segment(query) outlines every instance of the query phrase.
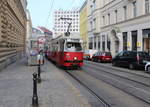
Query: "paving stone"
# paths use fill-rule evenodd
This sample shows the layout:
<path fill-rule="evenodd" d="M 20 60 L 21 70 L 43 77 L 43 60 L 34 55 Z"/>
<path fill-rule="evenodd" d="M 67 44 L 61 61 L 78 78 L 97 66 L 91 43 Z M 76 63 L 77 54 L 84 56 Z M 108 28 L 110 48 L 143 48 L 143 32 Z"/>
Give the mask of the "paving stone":
<path fill-rule="evenodd" d="M 79 92 L 65 76 L 61 71 L 52 64 L 49 62 L 47 60 L 45 65 L 41 66 L 42 71 L 41 74 L 42 81 L 38 86 L 38 90 L 39 106 L 37 107 L 90 107 L 89 102 L 88 104 L 87 100 L 82 97 L 81 96 Z M 23 59 L 22 60 L 11 65 L 5 69 L 1 72 L 0 73 L 0 107 L 33 107 L 32 104 L 32 94 L 33 88 L 32 90 L 33 85 L 32 74 L 37 71 L 37 66 L 28 66 L 26 65 L 26 61 L 27 60 Z"/>

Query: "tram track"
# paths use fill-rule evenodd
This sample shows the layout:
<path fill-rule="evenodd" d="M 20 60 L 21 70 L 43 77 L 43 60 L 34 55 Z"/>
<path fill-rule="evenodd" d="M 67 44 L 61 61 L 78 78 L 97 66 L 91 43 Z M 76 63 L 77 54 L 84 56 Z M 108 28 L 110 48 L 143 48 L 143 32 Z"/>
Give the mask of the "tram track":
<path fill-rule="evenodd" d="M 109 65 L 108 65 L 101 63 L 88 61 L 85 61 L 86 64 L 96 65 L 99 66 L 109 69 L 114 70 L 118 70 L 116 71 L 121 72 L 129 74 L 134 75 L 141 77 L 150 79 L 150 75 L 144 75 L 136 73 L 135 72 L 137 71 L 127 69 L 125 68 L 120 67 L 122 68 L 118 67 L 116 67 Z M 133 71 L 134 71 L 134 72 L 133 73 Z"/>
<path fill-rule="evenodd" d="M 69 70 L 64 71 L 71 77 L 75 80 L 86 89 L 89 91 L 87 92 L 90 92 L 97 100 L 98 98 L 98 101 L 102 104 L 103 104 L 104 107 L 110 107 L 112 106 L 108 103 L 106 102 L 108 101 L 106 101 L 101 97 L 91 88 L 86 84 L 83 82 L 78 78 L 74 75 L 73 76 L 73 72 L 72 74 Z"/>
<path fill-rule="evenodd" d="M 102 67 L 91 64 L 88 64 L 84 66 L 89 69 L 85 69 L 83 68 L 86 72 L 88 74 L 92 76 L 97 79 L 104 81 L 104 82 L 109 84 L 123 91 L 128 94 L 133 96 L 134 97 L 139 99 L 144 102 L 148 104 L 150 104 L 150 100 L 149 102 L 150 96 L 150 85 L 131 79 L 115 74 L 106 70 L 105 71 L 103 67 Z M 140 85 L 140 88 L 139 86 L 137 87 L 136 85 Z M 99 70 L 101 72 L 96 72 Z"/>
<path fill-rule="evenodd" d="M 98 63 L 99 64 L 95 63 L 86 63 L 85 66 L 90 66 L 94 68 L 94 67 L 100 69 L 100 70 L 113 75 L 117 76 L 121 78 L 127 79 L 131 81 L 136 82 L 145 86 L 150 87 L 150 83 L 149 80 L 150 82 L 150 77 L 145 76 L 138 74 L 134 73 L 133 74 L 131 70 L 131 72 L 125 71 L 124 70 L 122 71 L 119 69 L 107 66 L 102 65 Z"/>
<path fill-rule="evenodd" d="M 143 89 L 144 87 L 149 89 L 148 91 L 150 92 L 150 85 L 146 83 L 134 80 L 135 79 L 131 78 L 125 76 L 119 75 L 116 73 L 114 73 L 114 71 L 110 72 L 103 68 L 102 68 L 95 66 L 91 65 L 93 66 L 89 65 L 85 67 L 90 67 L 94 69 L 100 70 L 100 71 L 105 73 L 110 74 L 117 77 L 118 78 L 131 81 L 131 82 L 138 83 L 137 86 L 139 83 L 142 87 Z M 149 82 L 150 80 L 150 79 L 148 80 Z M 116 72 L 117 71 L 115 71 L 115 72 Z M 141 79 L 142 79 L 142 78 L 141 77 Z"/>

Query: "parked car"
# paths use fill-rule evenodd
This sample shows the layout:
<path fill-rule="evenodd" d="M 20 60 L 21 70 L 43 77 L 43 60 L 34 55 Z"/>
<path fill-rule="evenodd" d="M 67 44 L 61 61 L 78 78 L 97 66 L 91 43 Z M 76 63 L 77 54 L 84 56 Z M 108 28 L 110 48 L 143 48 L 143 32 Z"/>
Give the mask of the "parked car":
<path fill-rule="evenodd" d="M 110 52 L 99 52 L 101 51 L 97 52 L 92 56 L 92 61 L 101 62 L 111 62 L 112 61 L 112 57 Z"/>
<path fill-rule="evenodd" d="M 147 62 L 145 66 L 145 72 L 146 72 L 150 73 L 150 62 Z"/>
<path fill-rule="evenodd" d="M 150 55 L 148 53 L 141 51 L 123 51 L 119 53 L 112 59 L 112 65 L 115 66 L 125 66 L 130 68 L 128 69 L 143 68 L 144 68 L 146 64 L 146 63 L 150 61 Z"/>
<path fill-rule="evenodd" d="M 92 60 L 90 58 L 90 54 L 84 54 L 83 59 L 86 60 Z"/>
<path fill-rule="evenodd" d="M 91 60 L 91 59 L 93 55 L 93 54 L 97 52 L 97 50 L 93 50 L 89 49 L 90 50 L 85 50 L 84 55 L 84 59 L 87 60 Z"/>

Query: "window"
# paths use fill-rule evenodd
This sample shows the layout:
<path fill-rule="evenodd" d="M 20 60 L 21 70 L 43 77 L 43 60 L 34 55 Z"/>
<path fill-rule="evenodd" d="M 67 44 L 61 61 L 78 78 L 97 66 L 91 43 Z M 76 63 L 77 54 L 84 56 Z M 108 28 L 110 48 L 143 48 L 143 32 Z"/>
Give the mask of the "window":
<path fill-rule="evenodd" d="M 96 8 L 96 0 L 94 0 L 93 3 L 93 10 L 97 9 Z"/>
<path fill-rule="evenodd" d="M 132 50 L 137 50 L 137 31 L 133 31 L 131 32 L 132 40 Z"/>
<path fill-rule="evenodd" d="M 91 20 L 90 24 L 91 30 L 93 29 L 93 25 L 91 24 L 93 24 Z"/>
<path fill-rule="evenodd" d="M 93 41 L 92 43 L 93 39 L 91 38 L 89 38 L 89 49 L 92 49 L 93 47 Z"/>
<path fill-rule="evenodd" d="M 107 47 L 110 52 L 110 39 L 108 35 L 107 36 Z"/>
<path fill-rule="evenodd" d="M 145 0 L 145 14 L 149 13 L 149 0 Z"/>
<path fill-rule="evenodd" d="M 93 20 L 94 24 L 94 29 L 96 29 L 96 19 Z"/>
<path fill-rule="evenodd" d="M 92 15 L 92 10 L 93 6 L 91 4 L 90 8 L 90 12 Z"/>
<path fill-rule="evenodd" d="M 96 49 L 96 37 L 94 37 L 94 49 Z"/>
<path fill-rule="evenodd" d="M 124 8 L 124 20 L 128 19 L 127 18 L 127 6 L 122 7 Z"/>
<path fill-rule="evenodd" d="M 136 17 L 137 15 L 137 10 L 136 3 L 137 5 L 136 1 L 134 2 L 133 3 L 133 17 Z"/>
<path fill-rule="evenodd" d="M 99 35 L 98 40 L 98 49 L 100 50 L 101 43 L 101 39 Z"/>
<path fill-rule="evenodd" d="M 103 16 L 103 27 L 105 24 L 105 16 Z"/>
<path fill-rule="evenodd" d="M 127 32 L 123 32 L 123 50 L 127 50 Z"/>
<path fill-rule="evenodd" d="M 110 14 L 108 14 L 108 25 L 110 25 Z"/>
<path fill-rule="evenodd" d="M 103 35 L 102 38 L 102 50 L 105 51 L 105 35 Z"/>
<path fill-rule="evenodd" d="M 115 10 L 115 19 L 117 24 L 117 20 L 118 16 L 117 17 L 118 12 L 119 11 Z"/>

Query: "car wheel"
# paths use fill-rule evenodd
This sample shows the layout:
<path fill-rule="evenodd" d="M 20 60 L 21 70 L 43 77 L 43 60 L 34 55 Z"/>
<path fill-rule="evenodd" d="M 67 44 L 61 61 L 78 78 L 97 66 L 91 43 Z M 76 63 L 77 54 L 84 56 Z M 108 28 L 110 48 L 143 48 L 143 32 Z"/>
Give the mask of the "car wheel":
<path fill-rule="evenodd" d="M 147 67 L 147 72 L 150 73 L 150 66 Z"/>
<path fill-rule="evenodd" d="M 133 70 L 134 69 L 134 65 L 133 64 L 129 64 L 129 69 Z"/>
<path fill-rule="evenodd" d="M 112 66 L 116 66 L 116 62 L 112 62 Z"/>
<path fill-rule="evenodd" d="M 99 58 L 98 61 L 99 62 L 101 63 L 101 60 Z"/>

